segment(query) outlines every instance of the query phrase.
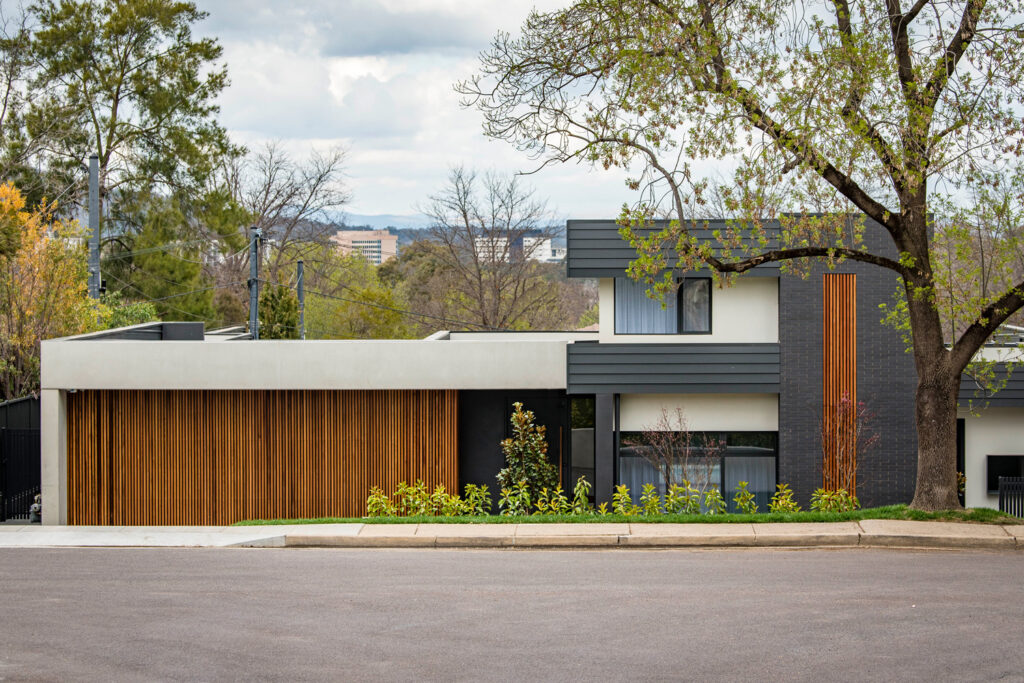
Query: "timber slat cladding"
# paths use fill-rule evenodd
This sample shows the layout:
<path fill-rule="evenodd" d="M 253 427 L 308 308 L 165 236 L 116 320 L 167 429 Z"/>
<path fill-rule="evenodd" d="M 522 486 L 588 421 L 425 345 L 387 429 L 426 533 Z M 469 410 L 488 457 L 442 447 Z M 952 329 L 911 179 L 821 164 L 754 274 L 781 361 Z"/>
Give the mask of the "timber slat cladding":
<path fill-rule="evenodd" d="M 823 463 L 823 487 L 829 490 L 845 488 L 855 496 L 856 486 L 856 452 L 857 374 L 856 311 L 856 274 L 825 274 L 823 287 L 824 299 L 823 410 L 822 417 Z"/>
<path fill-rule="evenodd" d="M 421 479 L 432 488 L 442 483 L 449 492 L 457 489 L 457 391 L 79 391 L 68 395 L 68 524 L 155 525 L 223 525 L 246 519 L 365 515 L 365 500 L 372 485 L 393 493 L 399 482 Z"/>

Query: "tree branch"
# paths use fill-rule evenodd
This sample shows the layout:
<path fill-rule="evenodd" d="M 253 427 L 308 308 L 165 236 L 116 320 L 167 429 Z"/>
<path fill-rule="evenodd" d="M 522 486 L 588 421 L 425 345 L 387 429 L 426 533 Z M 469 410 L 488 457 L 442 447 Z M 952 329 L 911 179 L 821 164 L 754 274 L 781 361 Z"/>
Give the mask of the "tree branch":
<path fill-rule="evenodd" d="M 985 6 L 985 0 L 967 0 L 958 30 L 951 38 L 943 56 L 937 63 L 926 88 L 928 95 L 927 105 L 929 112 L 933 109 L 946 85 L 977 32 L 977 22 Z"/>
<path fill-rule="evenodd" d="M 1021 281 L 983 309 L 974 321 L 965 330 L 956 341 L 952 349 L 952 362 L 962 371 L 988 339 L 1011 315 L 1024 306 L 1024 281 Z"/>

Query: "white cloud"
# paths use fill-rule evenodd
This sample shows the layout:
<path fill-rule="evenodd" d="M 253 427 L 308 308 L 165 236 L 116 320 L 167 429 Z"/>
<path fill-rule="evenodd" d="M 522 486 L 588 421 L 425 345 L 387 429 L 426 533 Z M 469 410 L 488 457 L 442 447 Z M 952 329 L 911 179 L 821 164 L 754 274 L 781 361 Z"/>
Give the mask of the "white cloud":
<path fill-rule="evenodd" d="M 535 164 L 508 145 L 483 138 L 479 113 L 461 108 L 452 83 L 471 75 L 477 66 L 476 56 L 499 30 L 516 30 L 535 3 L 542 10 L 565 4 L 567 0 L 505 0 L 501 3 L 446 0 L 309 0 L 299 3 L 276 0 L 200 0 L 199 5 L 211 14 L 201 29 L 221 40 L 232 84 L 221 97 L 222 121 L 237 140 L 250 146 L 278 139 L 291 154 L 304 157 L 309 151 L 344 144 L 349 150 L 347 173 L 354 196 L 352 213 L 411 213 L 444 185 L 448 169 L 455 164 L 507 172 L 530 170 Z M 630 196 L 622 183 L 624 175 L 574 166 L 549 169 L 525 179 L 567 217 L 612 217 Z"/>

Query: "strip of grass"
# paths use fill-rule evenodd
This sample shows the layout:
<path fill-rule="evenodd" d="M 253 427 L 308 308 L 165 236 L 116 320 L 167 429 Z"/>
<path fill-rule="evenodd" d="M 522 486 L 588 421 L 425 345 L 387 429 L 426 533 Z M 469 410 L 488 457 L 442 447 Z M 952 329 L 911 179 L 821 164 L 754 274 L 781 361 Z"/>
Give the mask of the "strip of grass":
<path fill-rule="evenodd" d="M 372 517 L 252 520 L 237 522 L 235 526 L 305 524 L 363 523 L 368 524 L 418 524 L 422 523 L 463 524 L 582 523 L 757 523 L 775 522 L 804 523 L 856 521 L 872 519 L 930 521 L 947 521 L 992 524 L 1021 523 L 1021 519 L 988 508 L 926 512 L 908 509 L 907 505 L 893 505 L 839 513 L 804 511 L 793 513 L 776 513 L 701 515 L 667 514 L 653 516 L 597 515 L 471 516 L 449 517 L 422 516 L 412 517 Z"/>

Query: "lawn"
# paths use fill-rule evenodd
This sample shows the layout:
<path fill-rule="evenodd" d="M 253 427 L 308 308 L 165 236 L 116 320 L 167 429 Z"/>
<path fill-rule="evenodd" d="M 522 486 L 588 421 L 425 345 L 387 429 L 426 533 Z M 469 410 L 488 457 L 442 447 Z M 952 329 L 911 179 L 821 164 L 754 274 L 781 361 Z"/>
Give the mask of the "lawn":
<path fill-rule="evenodd" d="M 794 523 L 811 523 L 857 521 L 871 519 L 962 522 L 990 524 L 1022 523 L 1021 519 L 992 509 L 980 508 L 934 512 L 923 512 L 909 509 L 906 505 L 892 505 L 846 512 L 831 513 L 810 511 L 791 513 L 726 514 L 714 515 L 662 514 L 654 516 L 635 515 L 629 516 L 616 514 L 505 516 L 464 516 L 452 517 L 430 516 L 404 517 L 365 517 L 249 520 L 237 522 L 235 526 L 266 525 L 359 523 L 372 524 L 408 524 L 431 523 L 449 524 L 577 523 L 759 523 L 773 522 Z"/>

